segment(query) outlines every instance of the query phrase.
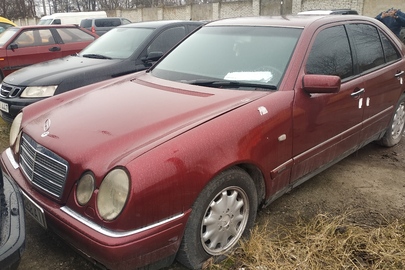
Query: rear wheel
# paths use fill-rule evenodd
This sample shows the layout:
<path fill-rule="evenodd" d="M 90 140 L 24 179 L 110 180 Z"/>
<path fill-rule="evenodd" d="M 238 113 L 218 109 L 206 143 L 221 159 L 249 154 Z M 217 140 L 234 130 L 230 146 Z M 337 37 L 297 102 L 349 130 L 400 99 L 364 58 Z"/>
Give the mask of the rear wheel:
<path fill-rule="evenodd" d="M 387 147 L 391 147 L 399 143 L 400 140 L 404 131 L 405 121 L 405 94 L 403 94 L 400 99 L 396 108 L 395 112 L 388 128 L 384 136 L 380 141 L 380 144 Z"/>
<path fill-rule="evenodd" d="M 192 208 L 192 212 L 189 218 L 181 246 L 177 256 L 177 260 L 186 266 L 192 269 L 198 269 L 202 268 L 205 262 L 212 257 L 215 261 L 219 261 L 236 246 L 241 237 L 247 236 L 255 221 L 257 210 L 257 195 L 256 188 L 253 181 L 247 173 L 241 169 L 235 168 L 224 172 L 213 179 L 202 191 L 195 202 Z"/>

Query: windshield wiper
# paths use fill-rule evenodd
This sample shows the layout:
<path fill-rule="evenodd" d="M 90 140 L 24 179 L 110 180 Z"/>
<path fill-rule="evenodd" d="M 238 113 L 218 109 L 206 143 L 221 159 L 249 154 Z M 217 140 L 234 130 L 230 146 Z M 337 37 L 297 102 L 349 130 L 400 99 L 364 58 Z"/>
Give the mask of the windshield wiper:
<path fill-rule="evenodd" d="M 85 54 L 81 56 L 88 58 L 103 59 L 111 59 L 113 58 L 109 57 L 99 54 Z"/>
<path fill-rule="evenodd" d="M 277 90 L 277 86 L 273 85 L 269 85 L 263 84 L 239 81 L 221 80 L 214 80 L 196 79 L 198 80 L 182 81 L 180 82 L 184 83 L 201 86 L 205 86 L 223 88 L 221 87 L 240 88 L 247 88 L 264 89 Z"/>

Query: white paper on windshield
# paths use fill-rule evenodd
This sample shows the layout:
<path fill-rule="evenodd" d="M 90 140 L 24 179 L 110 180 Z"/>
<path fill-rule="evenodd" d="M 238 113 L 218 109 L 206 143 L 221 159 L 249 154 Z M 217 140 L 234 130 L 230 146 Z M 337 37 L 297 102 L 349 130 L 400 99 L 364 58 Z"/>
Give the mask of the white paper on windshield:
<path fill-rule="evenodd" d="M 231 72 L 227 74 L 224 78 L 225 80 L 244 81 L 254 81 L 267 83 L 268 82 L 273 78 L 273 74 L 271 72 L 267 71 L 252 71 L 250 72 Z"/>

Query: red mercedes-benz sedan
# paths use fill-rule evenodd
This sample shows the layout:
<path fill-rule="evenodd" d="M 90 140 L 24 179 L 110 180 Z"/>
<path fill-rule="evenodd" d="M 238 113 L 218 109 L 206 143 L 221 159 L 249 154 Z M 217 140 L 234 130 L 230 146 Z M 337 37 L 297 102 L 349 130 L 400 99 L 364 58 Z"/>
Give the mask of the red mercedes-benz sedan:
<path fill-rule="evenodd" d="M 0 35 L 0 81 L 6 76 L 16 70 L 29 65 L 78 53 L 98 37 L 98 35 L 76 25 L 30 25 L 32 26 L 10 27 Z"/>
<path fill-rule="evenodd" d="M 25 209 L 45 228 L 52 229 L 86 256 L 109 269 L 133 269 L 147 266 L 164 267 L 176 259 L 189 268 L 198 269 L 210 258 L 221 259 L 235 247 L 240 239 L 248 234 L 255 221 L 257 210 L 370 142 L 377 141 L 388 147 L 399 143 L 404 129 L 405 95 L 404 79 L 405 75 L 404 46 L 392 32 L 378 21 L 365 16 L 307 16 L 239 18 L 210 22 L 185 39 L 149 70 L 87 86 L 26 106 L 13 122 L 10 133 L 10 146 L 1 156 L 2 176 L 17 183 L 25 199 Z"/>

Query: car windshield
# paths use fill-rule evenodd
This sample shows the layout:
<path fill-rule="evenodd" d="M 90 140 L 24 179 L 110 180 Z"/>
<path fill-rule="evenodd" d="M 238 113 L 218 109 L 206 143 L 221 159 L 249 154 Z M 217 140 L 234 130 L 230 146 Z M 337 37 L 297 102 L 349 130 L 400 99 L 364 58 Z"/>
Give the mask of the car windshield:
<path fill-rule="evenodd" d="M 302 30 L 294 28 L 241 26 L 207 26 L 197 31 L 183 42 L 157 65 L 151 71 L 154 76 L 169 80 L 198 85 L 222 88 L 240 89 L 251 88 L 277 89 L 292 55 L 296 44 Z"/>
<path fill-rule="evenodd" d="M 8 42 L 15 34 L 18 30 L 17 28 L 8 28 L 8 29 L 1 33 L 0 36 L 0 46 L 2 46 Z"/>
<path fill-rule="evenodd" d="M 118 27 L 120 28 L 115 28 L 100 37 L 79 53 L 79 56 L 84 57 L 96 58 L 103 59 L 125 59 L 131 56 L 135 51 L 146 39 L 153 31 L 155 29 L 146 28 L 122 27 Z"/>

